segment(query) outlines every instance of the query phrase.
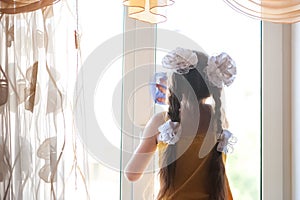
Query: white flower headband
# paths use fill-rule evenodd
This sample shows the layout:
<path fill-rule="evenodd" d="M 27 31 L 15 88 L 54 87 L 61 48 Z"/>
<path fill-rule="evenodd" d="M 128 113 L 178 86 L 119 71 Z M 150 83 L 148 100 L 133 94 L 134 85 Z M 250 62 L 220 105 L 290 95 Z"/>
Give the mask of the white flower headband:
<path fill-rule="evenodd" d="M 203 71 L 206 77 L 210 84 L 221 89 L 224 85 L 229 86 L 233 82 L 236 76 L 236 66 L 234 61 L 229 55 L 225 53 L 220 54 L 215 56 L 211 56 L 208 60 L 207 65 Z M 169 53 L 163 58 L 162 63 L 163 67 L 170 69 L 174 72 L 180 74 L 188 74 L 189 70 L 195 68 L 198 62 L 198 58 L 196 53 L 191 50 L 178 47 Z"/>
<path fill-rule="evenodd" d="M 189 70 L 194 68 L 198 61 L 197 55 L 192 50 L 180 48 L 181 47 L 177 47 L 177 48 L 169 53 L 163 58 L 162 63 L 163 67 L 170 69 L 176 73 L 181 74 L 185 74 L 189 72 Z"/>
<path fill-rule="evenodd" d="M 204 68 L 204 72 L 210 84 L 218 88 L 222 88 L 225 84 L 225 86 L 230 86 L 233 82 L 236 76 L 236 67 L 235 63 L 229 55 L 224 52 L 216 56 L 211 56 L 208 60 L 207 66 Z"/>

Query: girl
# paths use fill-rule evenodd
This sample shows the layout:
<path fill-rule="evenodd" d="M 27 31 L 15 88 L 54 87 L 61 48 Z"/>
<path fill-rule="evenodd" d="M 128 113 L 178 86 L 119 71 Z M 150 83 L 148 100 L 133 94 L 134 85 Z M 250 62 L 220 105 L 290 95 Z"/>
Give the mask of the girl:
<path fill-rule="evenodd" d="M 234 80 L 236 73 L 236 69 L 234 61 L 225 53 L 215 56 L 209 57 L 204 53 L 181 48 L 177 48 L 165 56 L 162 63 L 164 67 L 170 69 L 172 73 L 169 79 L 168 88 L 168 101 L 169 107 L 167 112 L 154 115 L 149 121 L 145 127 L 141 141 L 125 170 L 126 177 L 131 181 L 135 181 L 139 179 L 143 173 L 157 148 L 160 156 L 159 163 L 160 189 L 156 200 L 228 200 L 233 199 L 231 193 L 224 166 L 225 160 L 225 154 L 229 151 L 234 140 L 233 136 L 229 131 L 224 129 L 226 125 L 221 107 L 221 94 L 223 86 L 229 86 Z M 209 97 L 213 97 L 214 105 L 205 103 Z"/>

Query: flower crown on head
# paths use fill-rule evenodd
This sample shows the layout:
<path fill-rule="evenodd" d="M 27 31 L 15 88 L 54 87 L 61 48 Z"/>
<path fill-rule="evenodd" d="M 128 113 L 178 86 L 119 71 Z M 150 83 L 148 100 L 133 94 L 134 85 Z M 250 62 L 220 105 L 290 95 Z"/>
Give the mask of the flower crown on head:
<path fill-rule="evenodd" d="M 222 88 L 224 86 L 230 86 L 234 80 L 236 76 L 236 66 L 234 61 L 228 54 L 223 52 L 221 54 L 209 57 L 207 64 L 203 71 L 206 77 L 210 84 L 218 88 Z M 178 47 L 166 55 L 162 60 L 162 64 L 164 68 L 171 69 L 174 73 L 181 74 L 187 74 L 190 70 L 195 68 L 198 62 L 198 58 L 196 53 L 191 50 Z"/>

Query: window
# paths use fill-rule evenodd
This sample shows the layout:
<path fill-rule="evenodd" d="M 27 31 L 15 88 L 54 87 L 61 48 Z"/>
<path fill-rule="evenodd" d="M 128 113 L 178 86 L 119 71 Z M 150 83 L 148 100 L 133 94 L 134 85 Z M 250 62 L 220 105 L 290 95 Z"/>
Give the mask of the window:
<path fill-rule="evenodd" d="M 104 59 L 107 55 L 99 55 L 103 50 L 105 42 L 113 41 L 113 36 L 122 35 L 123 31 L 123 5 L 118 1 L 110 1 L 105 3 L 104 7 L 102 1 L 82 1 L 79 6 L 80 31 L 82 30 L 81 42 L 82 64 L 87 69 L 86 74 L 91 73 L 96 73 L 97 69 L 101 69 L 99 75 L 94 98 L 95 105 L 94 106 L 95 116 L 101 131 L 112 146 L 119 148 L 120 146 L 120 131 L 118 126 L 111 114 L 113 93 L 122 76 L 122 59 L 117 56 L 114 51 L 110 51 L 110 55 L 116 55 L 114 60 L 106 66 L 101 65 Z M 87 170 L 89 173 L 88 182 L 90 199 L 119 199 L 120 195 L 120 182 L 121 182 L 119 170 L 104 163 L 96 152 L 88 147 L 89 153 Z M 98 149 L 106 152 L 109 157 L 110 152 L 104 148 L 102 141 L 98 141 Z M 93 63 L 95 66 L 87 66 L 87 60 L 92 60 L 94 55 L 98 56 L 97 61 Z M 122 40 L 121 42 L 112 44 L 111 49 L 122 49 Z M 99 133 L 94 132 L 84 133 L 89 137 L 93 137 Z M 94 113 L 86 113 L 85 120 L 91 120 L 91 116 L 87 116 Z M 119 99 L 117 104 L 121 105 L 121 99 Z M 88 80 L 84 80 L 85 84 L 89 84 Z M 116 159 L 120 159 L 120 154 L 118 154 Z M 110 20 L 106 20 L 108 16 Z"/>
<path fill-rule="evenodd" d="M 168 22 L 149 27 L 153 31 L 157 27 L 157 32 L 148 33 L 155 37 L 156 52 L 147 52 L 156 63 L 156 72 L 161 71 L 159 67 L 161 59 L 165 54 L 165 49 L 160 49 L 168 38 L 160 34 L 165 30 L 184 36 L 200 46 L 209 54 L 225 51 L 235 59 L 238 69 L 238 74 L 235 84 L 226 90 L 227 109 L 227 116 L 230 123 L 230 129 L 239 139 L 233 154 L 228 156 L 227 163 L 228 174 L 234 197 L 238 199 L 259 199 L 263 196 L 267 198 L 282 195 L 283 187 L 286 195 L 289 190 L 289 186 L 283 186 L 290 183 L 287 176 L 290 172 L 285 168 L 290 166 L 283 163 L 289 155 L 287 145 L 289 141 L 284 144 L 276 140 L 275 144 L 284 145 L 275 151 L 280 153 L 280 159 L 275 163 L 281 165 L 274 171 L 267 169 L 274 159 L 270 141 L 274 141 L 268 130 L 267 137 L 263 136 L 270 143 L 261 140 L 261 88 L 266 86 L 261 84 L 261 74 L 264 82 L 267 80 L 264 73 L 260 74 L 261 58 L 261 41 L 267 38 L 261 38 L 261 21 L 254 20 L 235 12 L 226 6 L 220 1 L 192 2 L 188 8 L 189 2 L 176 1 L 174 5 L 168 9 Z M 106 195 L 113 199 L 136 199 L 144 194 L 144 190 L 149 182 L 154 177 L 149 177 L 135 184 L 127 183 L 119 172 L 108 168 L 95 161 L 90 163 L 92 192 L 91 199 Z M 91 30 L 90 34 L 86 33 L 82 41 L 91 44 L 90 50 L 85 49 L 85 53 L 90 51 L 112 36 L 122 33 L 122 15 L 117 19 L 119 29 L 115 32 L 108 29 Z M 113 62 L 111 69 L 107 71 L 102 81 L 108 82 L 99 82 L 98 90 L 104 90 L 108 84 L 113 88 L 115 82 L 111 80 L 104 80 L 113 74 L 122 78 L 122 70 L 118 71 L 121 64 L 121 59 Z M 147 26 L 145 23 L 125 20 L 125 29 L 130 24 L 131 28 L 136 29 Z M 261 142 L 264 146 L 264 156 L 273 156 L 270 160 L 264 160 L 265 166 L 261 169 Z M 104 106 L 111 103 L 110 94 L 105 92 L 108 99 L 95 109 L 104 111 Z M 116 146 L 120 145 L 120 134 L 113 135 L 109 140 Z M 178 46 L 193 48 L 187 44 L 183 44 L 176 40 L 172 40 L 170 45 L 174 48 Z M 261 170 L 265 172 L 263 184 L 268 184 L 263 189 L 263 194 L 260 194 L 261 180 Z M 282 172 L 277 180 L 267 179 L 272 172 Z M 276 26 L 270 29 L 263 31 L 263 35 L 277 30 Z M 263 43 L 269 48 L 273 47 L 269 44 L 277 38 L 273 38 L 267 43 Z M 141 40 L 135 38 L 135 44 L 143 45 Z M 150 78 L 153 72 L 149 71 L 146 78 Z M 88 38 L 98 38 L 98 43 Z M 139 114 L 139 109 L 133 109 L 135 114 Z M 263 54 L 263 61 L 266 61 L 267 55 Z M 277 134 L 282 138 L 282 129 Z M 276 184 L 276 193 L 271 192 Z M 152 111 L 163 108 L 157 106 Z M 279 89 L 282 84 L 277 82 Z M 266 69 L 267 74 L 272 69 Z M 280 51 L 281 46 L 275 48 Z M 134 133 L 137 134 L 142 127 Z M 132 148 L 137 144 L 132 143 Z M 81 27 L 88 31 L 88 28 Z M 114 5 L 114 9 L 119 6 Z M 262 100 L 266 100 L 265 95 Z M 283 105 L 280 101 L 278 105 Z M 85 48 L 83 44 L 83 53 Z M 264 101 L 265 105 L 269 103 Z M 278 97 L 278 94 L 273 97 Z M 104 120 L 109 120 L 109 117 Z"/>
<path fill-rule="evenodd" d="M 260 26 L 260 21 L 251 19 L 236 12 L 229 7 L 222 1 L 198 1 L 189 0 L 185 1 L 178 1 L 168 9 L 168 21 L 158 25 L 157 44 L 157 65 L 161 65 L 161 58 L 167 53 L 159 50 L 163 47 L 165 40 L 171 39 L 170 43 L 173 48 L 180 46 L 191 49 L 191 45 L 186 42 L 182 42 L 179 38 L 165 37 L 160 33 L 159 29 L 166 29 L 183 35 L 192 40 L 209 54 L 227 52 L 236 61 L 237 69 L 237 77 L 235 83 L 228 88 L 225 88 L 226 102 L 226 112 L 229 123 L 229 128 L 238 138 L 238 142 L 234 147 L 234 152 L 227 157 L 227 171 L 234 198 L 246 200 L 260 199 L 260 114 L 260 89 L 261 85 L 260 80 L 260 47 Z"/>

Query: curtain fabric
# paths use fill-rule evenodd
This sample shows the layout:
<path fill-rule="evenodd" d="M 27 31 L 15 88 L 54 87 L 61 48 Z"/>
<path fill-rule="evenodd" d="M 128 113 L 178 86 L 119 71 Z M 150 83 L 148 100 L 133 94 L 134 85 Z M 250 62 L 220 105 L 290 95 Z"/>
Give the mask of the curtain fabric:
<path fill-rule="evenodd" d="M 294 23 L 300 21 L 300 0 L 224 0 L 229 6 L 238 11 L 248 16 L 258 19 L 279 23 Z"/>
<path fill-rule="evenodd" d="M 73 96 L 77 74 L 79 50 L 76 19 L 75 6 L 65 1 L 50 5 L 56 1 L 19 1 L 1 0 L 0 5 L 0 141 L 0 199 L 11 200 L 32 199 L 30 200 L 45 199 L 88 199 L 86 174 L 87 170 L 85 159 L 86 155 L 76 136 L 76 129 L 73 121 Z"/>
<path fill-rule="evenodd" d="M 60 0 L 25 0 L 27 1 L 19 0 L 0 0 L 0 13 L 11 14 L 24 13 L 34 11 L 51 5 L 55 3 Z"/>
<path fill-rule="evenodd" d="M 123 3 L 126 6 L 128 6 L 128 16 L 135 19 L 146 22 L 154 24 L 163 22 L 167 20 L 167 18 L 165 14 L 165 7 L 173 4 L 175 0 L 124 0 Z"/>

